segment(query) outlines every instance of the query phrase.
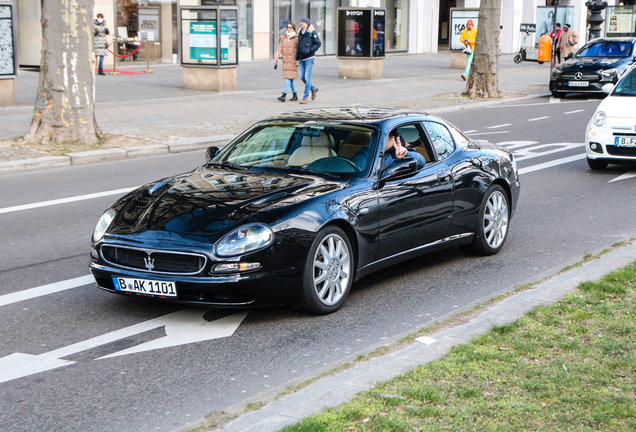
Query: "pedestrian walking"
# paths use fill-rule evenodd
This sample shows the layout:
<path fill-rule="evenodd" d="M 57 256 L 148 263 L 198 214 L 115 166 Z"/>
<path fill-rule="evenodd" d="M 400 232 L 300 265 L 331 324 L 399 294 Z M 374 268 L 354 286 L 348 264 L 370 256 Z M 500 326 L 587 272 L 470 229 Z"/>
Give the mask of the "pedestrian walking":
<path fill-rule="evenodd" d="M 563 28 L 563 32 L 561 36 L 560 42 L 560 46 L 561 54 L 563 61 L 567 60 L 569 55 L 571 57 L 575 51 L 575 46 L 578 42 L 578 36 L 575 31 L 570 29 L 570 24 L 564 24 Z"/>
<path fill-rule="evenodd" d="M 282 57 L 282 78 L 285 79 L 285 86 L 282 95 L 277 99 L 284 103 L 287 95 L 291 88 L 293 96 L 289 101 L 298 101 L 294 80 L 298 77 L 298 67 L 296 63 L 296 56 L 298 45 L 298 36 L 296 32 L 296 27 L 294 23 L 291 22 L 287 24 L 286 32 L 281 40 L 274 56 L 275 68 L 277 67 L 278 59 Z"/>
<path fill-rule="evenodd" d="M 93 44 L 94 56 L 99 56 L 98 73 L 100 75 L 106 75 L 103 71 L 103 64 L 104 56 L 108 55 L 108 44 L 106 36 L 110 34 L 106 21 L 103 14 L 98 13 L 96 18 L 93 23 L 94 27 L 94 39 Z"/>
<path fill-rule="evenodd" d="M 462 74 L 462 78 L 465 82 L 469 75 L 471 65 L 473 57 L 477 30 L 474 26 L 472 19 L 469 19 L 466 24 L 466 28 L 462 32 L 460 36 L 460 41 L 465 45 L 464 52 L 467 57 L 467 65 L 464 74 Z"/>
<path fill-rule="evenodd" d="M 557 60 L 556 64 L 559 64 L 561 61 L 561 57 L 560 40 L 562 33 L 561 24 L 556 22 L 555 26 L 556 30 L 556 39 L 554 36 L 555 31 L 554 30 L 550 33 L 550 37 L 552 40 L 555 47 L 555 55 Z"/>
<path fill-rule="evenodd" d="M 315 100 L 318 89 L 311 83 L 311 76 L 315 58 L 315 52 L 321 47 L 321 41 L 314 27 L 310 22 L 308 18 L 305 17 L 301 19 L 301 29 L 298 35 L 298 46 L 296 54 L 296 64 L 298 67 L 299 76 L 305 85 L 303 98 L 299 103 L 304 104 L 308 103 L 309 92 L 311 92 L 311 99 Z"/>

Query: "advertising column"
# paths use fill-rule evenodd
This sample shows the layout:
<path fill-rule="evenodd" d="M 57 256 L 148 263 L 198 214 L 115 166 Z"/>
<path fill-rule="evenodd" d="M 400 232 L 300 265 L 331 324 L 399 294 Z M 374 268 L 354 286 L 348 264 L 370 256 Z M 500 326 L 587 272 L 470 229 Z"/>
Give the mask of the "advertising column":
<path fill-rule="evenodd" d="M 183 87 L 189 89 L 220 92 L 236 90 L 236 70 L 238 60 L 237 7 L 220 6 L 190 7 L 185 6 L 180 8 L 180 40 L 181 64 L 183 71 Z"/>
<path fill-rule="evenodd" d="M 385 28 L 385 19 L 386 13 L 385 9 L 363 8 L 339 8 L 338 13 L 338 33 L 337 38 L 339 73 L 339 77 L 343 78 L 364 79 L 381 79 L 383 75 L 383 61 L 386 49 Z"/>
<path fill-rule="evenodd" d="M 17 58 L 15 48 L 15 20 L 14 8 L 12 4 L 0 2 L 0 106 L 5 106 L 14 105 L 15 101 L 14 79 L 16 75 L 16 60 Z"/>

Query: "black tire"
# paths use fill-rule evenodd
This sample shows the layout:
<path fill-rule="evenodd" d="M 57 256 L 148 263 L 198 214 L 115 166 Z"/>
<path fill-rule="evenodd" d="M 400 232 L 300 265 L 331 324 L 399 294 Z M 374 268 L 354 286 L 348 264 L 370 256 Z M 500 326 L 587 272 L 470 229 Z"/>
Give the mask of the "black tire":
<path fill-rule="evenodd" d="M 320 315 L 328 314 L 336 311 L 343 305 L 350 291 L 354 276 L 355 266 L 354 252 L 348 236 L 343 230 L 335 226 L 328 226 L 318 232 L 311 246 L 304 265 L 302 274 L 301 293 L 300 299 L 290 304 L 298 311 Z"/>
<path fill-rule="evenodd" d="M 594 170 L 603 170 L 607 168 L 608 164 L 608 162 L 596 159 L 591 159 L 587 158 L 587 162 L 589 167 Z"/>
<path fill-rule="evenodd" d="M 506 193 L 502 187 L 498 185 L 492 185 L 486 192 L 483 198 L 478 217 L 477 228 L 471 244 L 461 247 L 466 252 L 481 255 L 492 255 L 498 253 L 505 243 L 507 236 L 510 217 L 510 207 L 508 197 Z"/>
<path fill-rule="evenodd" d="M 522 56 L 519 54 L 517 54 L 514 58 L 514 62 L 517 64 L 521 63 L 522 59 Z"/>

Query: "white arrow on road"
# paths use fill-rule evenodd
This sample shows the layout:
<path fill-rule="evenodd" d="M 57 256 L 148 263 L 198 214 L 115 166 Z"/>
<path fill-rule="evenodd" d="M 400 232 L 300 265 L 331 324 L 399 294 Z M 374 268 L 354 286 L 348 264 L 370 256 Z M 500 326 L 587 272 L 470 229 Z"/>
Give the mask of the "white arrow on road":
<path fill-rule="evenodd" d="M 203 316 L 211 310 L 203 308 L 195 307 L 182 310 L 74 344 L 52 351 L 38 355 L 15 353 L 0 359 L 0 383 L 73 364 L 76 363 L 62 358 L 157 328 L 165 327 L 166 336 L 104 357 L 106 358 L 140 352 L 227 337 L 233 334 L 250 311 L 242 311 L 220 319 L 208 322 Z"/>
<path fill-rule="evenodd" d="M 612 180 L 611 180 L 608 182 L 613 182 L 627 179 L 631 178 L 636 177 L 636 170 L 632 170 L 617 177 Z"/>

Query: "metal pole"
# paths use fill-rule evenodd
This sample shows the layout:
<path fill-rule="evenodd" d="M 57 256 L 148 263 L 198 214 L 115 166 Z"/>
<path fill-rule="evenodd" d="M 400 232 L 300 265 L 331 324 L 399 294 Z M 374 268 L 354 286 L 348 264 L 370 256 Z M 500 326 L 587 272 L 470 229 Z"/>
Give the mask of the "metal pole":
<path fill-rule="evenodd" d="M 116 55 L 115 55 L 117 43 L 116 41 L 116 37 L 113 37 L 113 49 L 114 47 L 113 56 L 113 71 L 108 74 L 111 75 L 119 75 L 120 73 L 116 71 Z"/>
<path fill-rule="evenodd" d="M 146 41 L 146 50 L 147 66 L 147 70 L 143 71 L 143 73 L 154 73 L 152 72 L 154 71 L 150 70 L 149 63 L 149 50 L 148 41 L 149 39 L 147 34 L 145 39 Z"/>

